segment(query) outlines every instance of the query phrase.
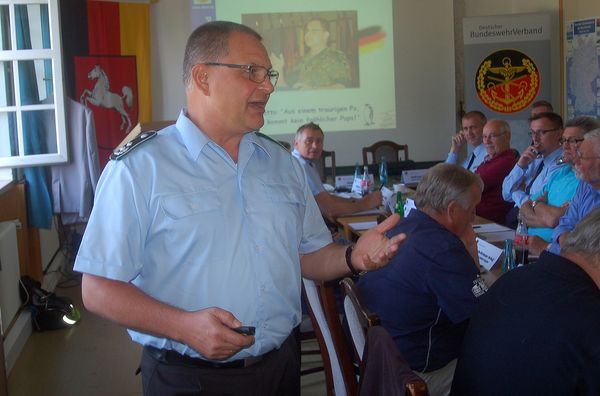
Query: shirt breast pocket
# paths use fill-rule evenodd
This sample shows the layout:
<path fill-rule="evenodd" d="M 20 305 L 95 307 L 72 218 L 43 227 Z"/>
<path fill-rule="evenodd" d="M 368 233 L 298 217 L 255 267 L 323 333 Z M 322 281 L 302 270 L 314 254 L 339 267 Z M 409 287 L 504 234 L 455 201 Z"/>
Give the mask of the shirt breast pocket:
<path fill-rule="evenodd" d="M 266 196 L 268 202 L 274 205 L 280 205 L 297 207 L 301 207 L 305 206 L 304 195 L 301 189 L 292 185 L 278 184 L 265 184 L 264 189 Z"/>
<path fill-rule="evenodd" d="M 164 197 L 161 202 L 161 205 L 166 215 L 173 219 L 181 219 L 196 215 L 205 215 L 211 213 L 219 212 L 221 207 L 221 202 L 217 191 L 204 191 L 200 192 L 187 193 L 179 195 Z"/>

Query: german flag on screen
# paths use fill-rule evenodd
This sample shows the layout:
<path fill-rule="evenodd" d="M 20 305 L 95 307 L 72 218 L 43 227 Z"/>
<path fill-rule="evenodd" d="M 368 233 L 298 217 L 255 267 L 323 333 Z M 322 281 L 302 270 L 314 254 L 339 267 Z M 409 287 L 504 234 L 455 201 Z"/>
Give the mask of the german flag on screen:
<path fill-rule="evenodd" d="M 381 26 L 371 26 L 364 29 L 359 30 L 359 54 L 362 55 L 369 53 L 377 49 L 382 48 L 385 42 L 386 32 L 382 30 Z"/>

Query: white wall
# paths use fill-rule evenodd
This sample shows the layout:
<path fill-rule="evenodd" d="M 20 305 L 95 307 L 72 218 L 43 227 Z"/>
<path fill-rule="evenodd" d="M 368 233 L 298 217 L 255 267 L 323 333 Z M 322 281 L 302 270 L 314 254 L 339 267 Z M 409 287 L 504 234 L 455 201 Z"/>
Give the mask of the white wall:
<path fill-rule="evenodd" d="M 408 144 L 411 158 L 423 161 L 444 159 L 449 146 L 450 136 L 455 130 L 455 119 L 453 17 L 453 4 L 451 0 L 394 0 L 394 18 L 396 25 L 396 60 L 402 64 L 402 71 L 397 75 L 398 131 L 334 133 L 326 136 L 326 149 L 336 151 L 337 165 L 353 165 L 355 161 L 361 161 L 361 147 L 372 144 L 376 140 L 389 139 Z M 153 118 L 159 120 L 176 118 L 185 101 L 181 79 L 181 66 L 186 39 L 191 31 L 189 0 L 163 0 L 151 5 L 152 74 L 154 83 Z M 280 135 L 279 139 L 291 141 L 292 135 Z M 275 95 L 271 100 L 277 100 Z"/>

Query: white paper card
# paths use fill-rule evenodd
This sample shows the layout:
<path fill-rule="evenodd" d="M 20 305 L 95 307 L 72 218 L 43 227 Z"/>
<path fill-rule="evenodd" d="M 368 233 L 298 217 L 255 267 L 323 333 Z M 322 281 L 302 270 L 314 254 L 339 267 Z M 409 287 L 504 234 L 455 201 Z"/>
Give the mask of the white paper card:
<path fill-rule="evenodd" d="M 395 205 L 395 195 L 393 191 L 388 188 L 384 186 L 380 189 L 382 196 L 382 204 L 385 209 L 389 210 L 389 212 L 393 213 Z"/>
<path fill-rule="evenodd" d="M 407 198 L 404 205 L 404 215 L 405 217 L 408 216 L 408 215 L 412 209 L 416 209 L 416 207 L 415 203 L 413 199 Z"/>
<path fill-rule="evenodd" d="M 402 171 L 401 180 L 402 178 L 402 183 L 411 185 L 418 184 L 423 176 L 427 173 L 428 169 L 418 169 L 416 170 L 406 170 Z"/>
<path fill-rule="evenodd" d="M 349 224 L 353 229 L 358 230 L 367 230 L 376 226 L 377 225 L 377 221 L 369 221 L 365 222 L 361 222 L 349 223 Z"/>
<path fill-rule="evenodd" d="M 476 238 L 478 251 L 479 260 L 481 265 L 489 271 L 492 267 L 497 261 L 500 256 L 503 252 L 503 250 L 479 238 Z"/>
<path fill-rule="evenodd" d="M 344 189 L 350 191 L 352 188 L 354 181 L 354 175 L 345 175 L 341 176 L 336 176 L 335 181 L 335 187 L 338 189 Z"/>
<path fill-rule="evenodd" d="M 511 229 L 509 228 L 496 223 L 488 223 L 486 224 L 479 224 L 473 225 L 473 228 L 476 233 L 482 233 L 497 232 L 510 231 Z"/>

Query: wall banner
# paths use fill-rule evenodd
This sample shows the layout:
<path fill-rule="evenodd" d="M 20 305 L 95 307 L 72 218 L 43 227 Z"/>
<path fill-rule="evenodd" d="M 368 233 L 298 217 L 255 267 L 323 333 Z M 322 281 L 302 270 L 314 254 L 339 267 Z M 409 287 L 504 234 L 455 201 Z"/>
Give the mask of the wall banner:
<path fill-rule="evenodd" d="M 466 111 L 477 110 L 482 111 L 489 118 L 498 118 L 507 120 L 511 125 L 512 135 L 512 146 L 520 151 L 529 145 L 527 120 L 530 114 L 530 106 L 535 100 L 551 100 L 550 59 L 551 53 L 550 14 L 534 14 L 509 15 L 463 18 L 463 24 L 465 89 Z"/>

